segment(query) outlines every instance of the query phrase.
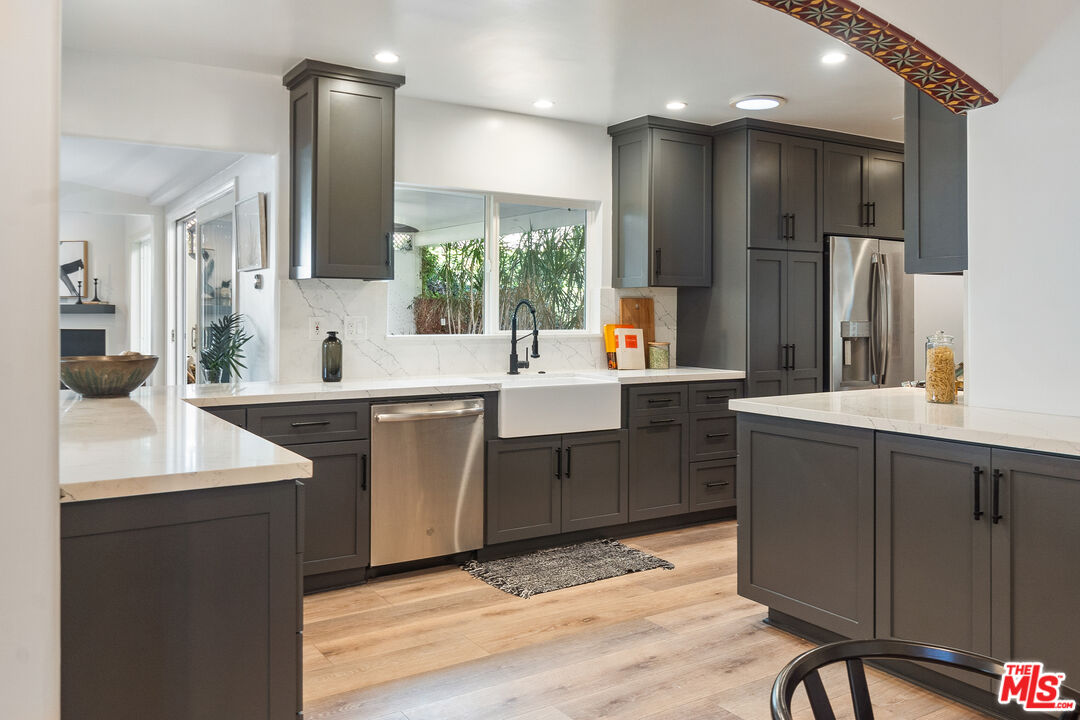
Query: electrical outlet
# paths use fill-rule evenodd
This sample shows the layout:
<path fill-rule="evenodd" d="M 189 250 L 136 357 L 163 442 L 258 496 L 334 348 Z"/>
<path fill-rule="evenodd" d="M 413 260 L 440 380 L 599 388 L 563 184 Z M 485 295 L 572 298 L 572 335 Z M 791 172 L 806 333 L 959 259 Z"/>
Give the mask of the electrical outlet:
<path fill-rule="evenodd" d="M 348 316 L 345 320 L 345 336 L 357 339 L 367 339 L 367 316 Z"/>
<path fill-rule="evenodd" d="M 308 340 L 321 340 L 325 332 L 326 319 L 322 317 L 309 317 Z"/>

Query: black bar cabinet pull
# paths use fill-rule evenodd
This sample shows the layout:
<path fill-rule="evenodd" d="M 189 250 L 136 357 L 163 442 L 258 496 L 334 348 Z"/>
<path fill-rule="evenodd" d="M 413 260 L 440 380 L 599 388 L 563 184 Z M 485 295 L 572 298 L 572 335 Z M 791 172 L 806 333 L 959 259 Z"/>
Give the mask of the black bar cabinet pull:
<path fill-rule="evenodd" d="M 876 227 L 876 202 L 871 202 L 870 204 L 871 216 L 869 224 Z"/>
<path fill-rule="evenodd" d="M 1004 517 L 1000 512 L 1000 484 L 1002 473 L 999 469 L 994 469 L 992 475 L 993 480 L 992 497 L 992 513 L 991 517 L 993 524 L 998 524 Z"/>
<path fill-rule="evenodd" d="M 870 222 L 869 220 L 870 216 L 870 202 L 865 202 L 861 204 L 860 217 L 860 226 L 869 226 Z"/>
<path fill-rule="evenodd" d="M 571 448 L 567 446 L 566 451 L 565 479 L 570 479 L 571 475 Z"/>
<path fill-rule="evenodd" d="M 291 427 L 295 428 L 308 427 L 325 426 L 330 424 L 330 420 L 320 420 L 318 421 L 297 421 L 291 423 Z"/>
<path fill-rule="evenodd" d="M 661 424 L 670 423 L 674 422 L 674 418 L 666 418 L 662 419 L 654 419 L 650 420 L 650 424 Z"/>
<path fill-rule="evenodd" d="M 387 252 L 385 264 L 388 268 L 390 266 L 393 254 L 393 233 L 391 232 L 386 233 L 387 247 Z"/>
<path fill-rule="evenodd" d="M 655 266 L 654 275 L 661 275 L 661 249 L 657 248 L 654 253 L 655 261 Z"/>
<path fill-rule="evenodd" d="M 795 241 L 795 220 L 796 216 L 793 212 L 789 216 L 789 220 L 788 241 Z"/>
<path fill-rule="evenodd" d="M 727 394 L 715 395 L 707 394 L 704 399 L 711 400 L 725 400 L 730 398 L 731 396 Z"/>
<path fill-rule="evenodd" d="M 367 455 L 365 454 L 361 456 L 361 491 L 366 493 L 368 484 L 367 479 Z"/>
<path fill-rule="evenodd" d="M 648 403 L 668 403 L 672 402 L 671 398 L 652 398 L 647 400 Z"/>
<path fill-rule="evenodd" d="M 705 487 L 709 488 L 716 487 L 726 486 L 730 484 L 730 481 L 720 481 L 718 482 L 713 482 L 705 483 Z"/>
<path fill-rule="evenodd" d="M 978 520 L 982 517 L 983 513 L 981 509 L 981 480 L 982 470 L 980 466 L 973 466 L 973 499 L 974 503 L 973 512 L 973 519 Z"/>
<path fill-rule="evenodd" d="M 553 449 L 555 455 L 556 461 L 555 479 L 561 479 L 562 475 L 562 454 L 559 447 Z"/>
<path fill-rule="evenodd" d="M 728 437 L 730 436 L 730 433 L 710 433 L 706 434 L 706 439 L 714 439 Z"/>

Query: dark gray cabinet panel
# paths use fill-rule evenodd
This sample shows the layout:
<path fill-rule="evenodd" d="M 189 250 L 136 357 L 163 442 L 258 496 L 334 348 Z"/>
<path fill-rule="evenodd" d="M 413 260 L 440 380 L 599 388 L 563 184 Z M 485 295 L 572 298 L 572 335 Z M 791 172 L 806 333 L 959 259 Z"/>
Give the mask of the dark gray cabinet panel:
<path fill-rule="evenodd" d="M 945 645 L 990 655 L 990 592 L 991 588 L 989 480 L 992 451 L 985 447 L 879 433 L 877 438 L 876 585 L 877 606 L 876 635 Z"/>
<path fill-rule="evenodd" d="M 874 626 L 874 431 L 742 415 L 739 419 L 738 498 L 739 569 L 738 586 L 741 595 L 850 638 L 872 638 Z"/>
<path fill-rule="evenodd" d="M 690 463 L 690 511 L 697 511 L 731 507 L 736 503 L 736 458 Z"/>
<path fill-rule="evenodd" d="M 824 193 L 825 197 L 824 226 L 826 234 L 865 236 L 904 239 L 904 156 L 898 153 L 837 143 L 826 143 L 825 148 Z"/>
<path fill-rule="evenodd" d="M 816 392 L 822 389 L 824 356 L 823 343 L 823 319 L 822 256 L 817 253 L 751 250 L 748 254 L 748 281 L 747 369 L 748 391 L 749 396 L 764 396 Z"/>
<path fill-rule="evenodd" d="M 246 720 L 294 720 L 300 707 L 299 578 L 297 562 L 297 490 L 293 481 L 61 505 L 61 714 L 82 720 L 115 720 L 119 718 L 153 718 L 161 720 L 224 717 Z"/>
<path fill-rule="evenodd" d="M 673 287 L 706 287 L 711 284 L 712 250 L 712 139 L 706 132 L 698 133 L 657 126 L 652 118 L 644 118 L 624 126 L 608 128 L 613 138 L 613 200 L 612 223 L 614 243 L 613 282 L 618 287 L 668 286 Z"/>
<path fill-rule="evenodd" d="M 291 92 L 292 219 L 291 278 L 300 279 L 316 277 L 331 278 L 392 279 L 393 271 L 394 92 L 404 81 L 403 77 L 305 60 L 285 76 L 284 82 Z"/>
<path fill-rule="evenodd" d="M 1017 660 L 1037 659 L 1043 661 L 1049 671 L 1065 672 L 1069 686 L 1076 686 L 1080 675 L 1080 614 L 1076 610 L 1080 594 L 1080 525 L 1077 521 L 1077 510 L 1080 506 L 1080 461 L 1030 453 L 993 449 L 993 465 L 997 484 L 998 508 L 994 514 L 992 486 L 988 515 L 1000 515 L 996 524 L 991 516 L 992 554 L 992 655 L 999 658 Z"/>
<path fill-rule="evenodd" d="M 787 276 L 787 251 L 750 250 L 748 254 L 747 303 L 747 392 L 750 397 L 783 395 L 786 390 L 787 356 L 786 348 L 788 291 Z"/>
<path fill-rule="evenodd" d="M 364 567 L 370 563 L 370 524 L 369 443 L 364 441 L 322 443 L 287 446 L 291 450 L 313 461 L 313 476 L 304 481 L 305 491 L 304 536 L 304 576 Z"/>
<path fill-rule="evenodd" d="M 223 407 L 219 408 L 215 407 L 203 408 L 211 414 L 224 420 L 240 428 L 246 428 L 246 409 L 241 407 Z"/>
<path fill-rule="evenodd" d="M 687 408 L 688 389 L 686 385 L 680 384 L 665 385 L 647 386 L 629 388 L 628 397 L 629 412 L 630 416 L 645 414 L 668 414 L 685 412 Z"/>
<path fill-rule="evenodd" d="M 630 430 L 629 521 L 635 521 L 686 513 L 689 509 L 689 480 L 687 459 L 689 452 L 689 416 L 685 413 L 671 413 L 632 418 Z"/>
<path fill-rule="evenodd" d="M 690 408 L 692 412 L 727 410 L 729 399 L 742 397 L 742 381 L 732 381 L 730 382 L 702 383 L 694 383 L 689 386 Z"/>
<path fill-rule="evenodd" d="M 550 437 L 495 440 L 488 442 L 486 487 L 487 501 L 487 544 L 493 544 L 560 533 L 562 526 L 561 478 L 562 472 L 562 447 L 561 436 Z"/>
<path fill-rule="evenodd" d="M 785 394 L 821 392 L 822 388 L 824 355 L 823 340 L 823 269 L 822 254 L 790 251 L 787 255 L 786 330 L 786 342 L 789 346 L 789 362 L 786 380 Z"/>
<path fill-rule="evenodd" d="M 751 130 L 748 142 L 748 166 L 749 208 L 748 247 L 817 250 L 822 250 L 821 203 L 822 143 L 815 140 Z"/>
<path fill-rule="evenodd" d="M 690 461 L 710 460 L 733 457 L 736 453 L 736 419 L 733 413 L 727 411 L 719 413 L 695 413 L 690 416 Z"/>
<path fill-rule="evenodd" d="M 278 444 L 286 444 L 365 439 L 369 437 L 370 422 L 368 402 L 347 402 L 337 403 L 318 402 L 284 405 L 250 406 L 246 412 L 248 430 Z"/>
<path fill-rule="evenodd" d="M 967 143 L 966 116 L 954 114 L 912 86 L 908 84 L 905 88 L 905 237 L 905 271 L 909 273 L 937 273 L 960 272 L 967 269 Z"/>
<path fill-rule="evenodd" d="M 625 429 L 610 432 L 567 435 L 562 438 L 564 457 L 562 485 L 562 531 L 566 532 L 626 523 L 628 519 L 628 433 Z"/>

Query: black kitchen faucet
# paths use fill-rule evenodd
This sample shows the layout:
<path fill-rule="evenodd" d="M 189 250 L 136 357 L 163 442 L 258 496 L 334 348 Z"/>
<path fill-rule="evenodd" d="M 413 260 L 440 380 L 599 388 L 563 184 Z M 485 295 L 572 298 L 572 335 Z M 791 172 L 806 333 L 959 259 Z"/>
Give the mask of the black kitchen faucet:
<path fill-rule="evenodd" d="M 526 306 L 531 314 L 533 323 L 531 357 L 539 359 L 538 342 L 538 328 L 535 308 L 530 301 L 523 299 L 516 304 L 511 319 L 511 348 L 509 360 L 509 374 L 519 374 L 519 369 L 529 367 L 528 353 L 525 361 L 519 361 L 517 350 L 517 313 L 522 305 Z"/>

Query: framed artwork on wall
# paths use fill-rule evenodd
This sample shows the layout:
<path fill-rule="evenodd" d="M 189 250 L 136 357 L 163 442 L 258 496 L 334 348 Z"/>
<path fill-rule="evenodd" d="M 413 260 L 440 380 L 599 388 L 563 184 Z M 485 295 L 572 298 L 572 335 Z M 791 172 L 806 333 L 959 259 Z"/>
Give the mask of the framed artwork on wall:
<path fill-rule="evenodd" d="M 59 297 L 64 298 L 88 297 L 88 241 L 60 241 L 59 246 Z M 79 291 L 81 281 L 81 294 Z"/>
<path fill-rule="evenodd" d="M 267 240 L 267 212 L 266 193 L 258 193 L 253 196 L 237 203 L 235 207 L 237 250 L 237 271 L 259 270 L 266 267 Z"/>

